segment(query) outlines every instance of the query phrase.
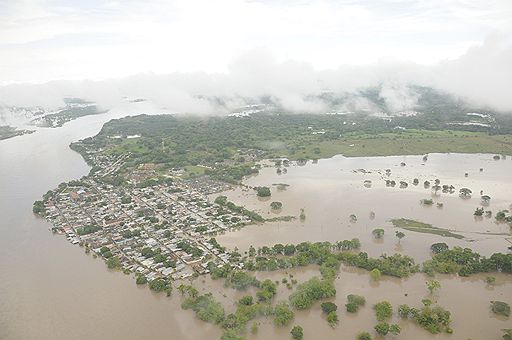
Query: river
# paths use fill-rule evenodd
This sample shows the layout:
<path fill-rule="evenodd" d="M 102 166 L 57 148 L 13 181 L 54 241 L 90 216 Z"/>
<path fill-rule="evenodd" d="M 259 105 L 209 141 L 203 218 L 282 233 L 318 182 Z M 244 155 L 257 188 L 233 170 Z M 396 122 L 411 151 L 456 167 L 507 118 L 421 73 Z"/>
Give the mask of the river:
<path fill-rule="evenodd" d="M 48 230 L 49 224 L 32 213 L 32 203 L 48 190 L 54 188 L 61 182 L 79 178 L 88 173 L 89 169 L 80 155 L 68 148 L 70 142 L 97 134 L 106 121 L 126 115 L 126 108 L 100 115 L 83 117 L 56 129 L 39 129 L 36 133 L 17 137 L 0 142 L 0 316 L 0 339 L 19 340 L 42 339 L 140 339 L 144 338 L 163 339 L 207 339 L 212 335 L 218 338 L 219 330 L 197 320 L 189 313 L 181 311 L 178 300 L 154 294 L 147 289 L 136 287 L 134 280 L 118 272 L 109 272 L 102 261 L 85 255 L 83 249 L 72 245 L 60 236 L 54 235 Z"/>

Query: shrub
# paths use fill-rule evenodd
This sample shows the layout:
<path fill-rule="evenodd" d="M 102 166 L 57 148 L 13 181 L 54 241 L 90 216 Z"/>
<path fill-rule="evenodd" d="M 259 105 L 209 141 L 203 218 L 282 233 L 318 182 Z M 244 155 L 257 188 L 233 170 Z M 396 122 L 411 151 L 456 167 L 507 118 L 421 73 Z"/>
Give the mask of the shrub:
<path fill-rule="evenodd" d="M 510 314 L 510 308 L 509 304 L 506 303 L 501 301 L 491 301 L 491 308 L 492 312 L 496 314 L 501 315 L 508 317 Z"/>
<path fill-rule="evenodd" d="M 383 321 L 392 317 L 392 308 L 391 304 L 387 301 L 382 301 L 373 306 L 376 314 L 376 317 L 378 321 Z"/>

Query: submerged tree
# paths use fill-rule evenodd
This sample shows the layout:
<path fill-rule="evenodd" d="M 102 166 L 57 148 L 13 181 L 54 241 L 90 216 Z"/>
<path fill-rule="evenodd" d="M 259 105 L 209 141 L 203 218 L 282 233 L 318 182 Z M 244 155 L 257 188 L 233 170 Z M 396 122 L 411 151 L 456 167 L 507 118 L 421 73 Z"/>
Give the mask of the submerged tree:
<path fill-rule="evenodd" d="M 282 202 L 276 201 L 273 202 L 272 201 L 270 205 L 272 210 L 277 210 L 281 209 L 283 205 Z"/>
<path fill-rule="evenodd" d="M 400 231 L 396 231 L 396 233 L 395 234 L 399 241 L 399 245 L 401 241 L 401 239 L 405 237 L 405 234 L 404 233 Z"/>
<path fill-rule="evenodd" d="M 440 285 L 439 281 L 433 280 L 425 282 L 428 290 L 429 290 L 430 294 L 431 294 L 435 293 L 433 292 L 440 289 L 441 287 L 441 283 Z"/>
<path fill-rule="evenodd" d="M 306 215 L 303 207 L 302 209 L 301 207 L 300 211 L 300 215 L 299 217 L 302 222 L 305 221 L 306 217 Z"/>
<path fill-rule="evenodd" d="M 510 316 L 511 309 L 508 303 L 500 301 L 491 301 L 491 310 L 496 314 L 506 316 L 506 317 Z"/>
<path fill-rule="evenodd" d="M 459 191 L 459 196 L 462 198 L 466 199 L 471 197 L 472 191 L 468 188 L 461 188 Z"/>
<path fill-rule="evenodd" d="M 269 197 L 271 196 L 271 192 L 269 187 L 256 187 L 253 189 L 257 191 L 257 196 L 260 197 Z"/>
<path fill-rule="evenodd" d="M 381 273 L 379 269 L 378 268 L 374 268 L 374 269 L 370 271 L 370 275 L 372 279 L 372 280 L 376 282 L 380 280 L 381 276 Z"/>
<path fill-rule="evenodd" d="M 375 229 L 372 231 L 372 235 L 373 235 L 375 239 L 382 239 L 384 235 L 384 229 L 378 228 L 379 229 Z"/>
<path fill-rule="evenodd" d="M 489 195 L 482 195 L 481 198 L 481 204 L 484 206 L 488 206 L 490 202 L 491 198 Z"/>
<path fill-rule="evenodd" d="M 367 332 L 360 332 L 357 336 L 357 340 L 372 340 L 372 339 L 371 335 Z"/>
<path fill-rule="evenodd" d="M 436 243 L 432 244 L 430 248 L 431 250 L 434 254 L 438 254 L 443 252 L 449 250 L 449 246 L 445 243 L 443 242 L 439 242 L 441 243 Z"/>
<path fill-rule="evenodd" d="M 292 329 L 290 333 L 291 334 L 293 339 L 295 340 L 299 340 L 303 339 L 303 329 L 301 326 L 295 325 Z"/>

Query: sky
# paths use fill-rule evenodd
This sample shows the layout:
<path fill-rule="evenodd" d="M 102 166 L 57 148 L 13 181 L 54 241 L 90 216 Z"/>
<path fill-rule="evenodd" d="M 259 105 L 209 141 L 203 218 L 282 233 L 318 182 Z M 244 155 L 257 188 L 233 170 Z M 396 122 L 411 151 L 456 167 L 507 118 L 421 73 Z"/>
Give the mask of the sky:
<path fill-rule="evenodd" d="M 139 1 L 87 0 L 0 0 L 0 79 L 2 83 L 38 81 L 60 79 L 103 79 L 150 72 L 159 74 L 174 72 L 226 72 L 239 57 L 253 50 L 266 50 L 279 61 L 294 60 L 310 63 L 315 69 L 333 69 L 343 65 L 368 65 L 383 61 L 404 61 L 427 65 L 459 57 L 472 47 L 480 45 L 494 35 L 512 34 L 512 1 L 508 0 L 343 0 L 333 1 L 251 0 L 180 0 L 174 1 L 152 0 Z"/>
<path fill-rule="evenodd" d="M 322 1 L 282 0 L 141 0 L 0 0 L 0 85 L 24 83 L 40 83 L 56 80 L 80 80 L 145 79 L 149 76 L 171 75 L 166 81 L 173 84 L 173 93 L 177 96 L 186 92 L 190 97 L 202 92 L 224 95 L 235 92 L 252 95 L 286 92 L 298 96 L 328 88 L 332 90 L 348 89 L 384 81 L 413 82 L 436 86 L 462 96 L 512 109 L 512 101 L 506 88 L 512 78 L 512 12 L 512 0 L 326 0 Z"/>

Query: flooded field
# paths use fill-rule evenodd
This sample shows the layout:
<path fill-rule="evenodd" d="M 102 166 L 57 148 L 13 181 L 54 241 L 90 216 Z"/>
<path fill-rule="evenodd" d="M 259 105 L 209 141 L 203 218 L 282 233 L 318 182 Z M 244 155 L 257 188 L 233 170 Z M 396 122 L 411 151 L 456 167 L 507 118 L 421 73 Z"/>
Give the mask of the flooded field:
<path fill-rule="evenodd" d="M 399 324 L 402 329 L 401 335 L 390 337 L 394 339 L 501 339 L 501 328 L 510 328 L 512 324 L 509 319 L 498 317 L 490 312 L 489 301 L 494 300 L 509 301 L 512 294 L 512 280 L 508 275 L 495 274 L 497 281 L 492 287 L 485 282 L 485 275 L 475 275 L 469 278 L 459 278 L 454 276 L 442 275 L 436 278 L 441 284 L 441 289 L 432 295 L 428 291 L 424 282 L 430 278 L 419 273 L 407 279 L 384 277 L 377 283 L 372 281 L 366 271 L 343 266 L 335 282 L 337 293 L 335 299 L 328 299 L 338 305 L 339 325 L 333 329 L 327 322 L 318 302 L 309 310 L 295 312 L 295 318 L 292 324 L 298 324 L 304 328 L 305 338 L 332 339 L 354 339 L 361 330 L 373 331 L 373 327 L 377 322 L 372 305 L 386 299 L 393 305 L 395 314 L 390 322 Z M 432 335 L 409 320 L 403 320 L 396 315 L 396 308 L 401 304 L 407 304 L 413 307 L 421 307 L 421 299 L 429 298 L 452 313 L 452 326 L 455 334 L 446 334 Z M 208 278 L 200 278 L 193 283 L 201 293 L 211 292 L 224 306 L 227 313 L 236 311 L 235 303 L 244 295 L 255 295 L 256 288 L 240 291 L 225 288 L 222 280 L 212 280 Z M 303 268 L 297 268 L 272 272 L 260 272 L 255 275 L 259 280 L 268 279 L 279 282 L 284 278 L 290 279 L 290 275 L 300 283 L 320 274 L 317 266 L 310 266 Z M 289 327 L 277 328 L 270 319 L 258 318 L 258 334 L 247 332 L 246 339 L 285 339 L 289 337 Z M 347 313 L 344 306 L 347 294 L 357 294 L 366 297 L 366 305 L 355 314 Z M 286 301 L 291 292 L 284 284 L 279 283 L 276 301 Z M 182 312 L 191 316 L 192 312 Z"/>
<path fill-rule="evenodd" d="M 251 245 L 255 247 L 280 243 L 296 243 L 304 241 L 334 241 L 358 237 L 362 243 L 362 250 L 375 257 L 385 254 L 401 253 L 414 257 L 418 263 L 430 258 L 430 244 L 439 242 L 471 248 L 484 255 L 489 255 L 495 252 L 506 252 L 510 242 L 510 227 L 506 224 L 499 224 L 492 218 L 473 216 L 475 209 L 482 206 L 480 190 L 492 199 L 484 208 L 496 212 L 509 208 L 512 201 L 512 162 L 510 158 L 494 160 L 493 155 L 431 154 L 425 162 L 421 156 L 377 157 L 371 158 L 345 158 L 341 156 L 300 166 L 289 166 L 286 174 L 278 175 L 274 166 L 263 168 L 259 175 L 246 179 L 245 184 L 251 187 L 272 186 L 272 197 L 265 199 L 258 198 L 254 190 L 245 188 L 223 193 L 231 200 L 259 212 L 266 218 L 289 215 L 298 216 L 301 208 L 306 214 L 305 221 L 275 222 L 251 226 L 236 232 L 228 233 L 217 238 L 221 244 L 245 250 Z M 339 309 L 340 324 L 335 330 L 330 327 L 321 312 L 319 304 L 311 310 L 296 313 L 295 323 L 304 327 L 305 337 L 313 336 L 322 339 L 353 339 L 360 330 L 371 330 L 377 322 L 371 306 L 379 301 L 388 300 L 396 307 L 403 303 L 419 307 L 423 298 L 431 298 L 452 313 L 454 334 L 432 335 L 409 321 L 405 321 L 395 316 L 393 320 L 402 327 L 402 334 L 394 338 L 402 339 L 501 339 L 500 329 L 512 327 L 512 320 L 494 317 L 489 308 L 489 300 L 511 301 L 512 295 L 512 276 L 498 274 L 496 286 L 487 286 L 484 275 L 474 275 L 468 278 L 444 275 L 437 275 L 442 287 L 434 296 L 430 296 L 425 286 L 426 276 L 418 273 L 407 279 L 385 278 L 378 283 L 372 282 L 367 271 L 343 266 L 336 282 L 337 296 L 334 300 Z M 407 218 L 431 224 L 436 227 L 448 229 L 465 237 L 460 239 L 403 230 L 406 235 L 399 243 L 390 219 Z M 249 336 L 248 339 L 285 338 L 288 330 L 277 330 L 269 320 L 262 323 L 257 336 Z M 366 296 L 367 306 L 354 315 L 346 312 L 344 307 L 348 293 Z M 426 179 L 433 184 L 435 180 L 456 187 L 455 193 L 434 192 L 431 188 L 425 188 L 423 184 Z M 293 275 L 301 282 L 312 276 L 318 275 L 318 271 L 294 269 Z M 382 228 L 386 231 L 383 240 L 374 240 L 371 231 L 376 228 Z M 459 198 L 459 189 L 463 187 L 470 188 L 474 194 L 468 199 Z M 259 276 L 280 280 L 286 273 L 259 273 Z M 277 213 L 270 208 L 271 201 L 283 202 L 283 209 Z M 421 199 L 432 199 L 434 203 L 431 207 L 420 204 Z M 286 297 L 289 293 L 285 287 L 281 287 L 280 298 Z M 386 179 L 397 181 L 396 187 L 386 186 Z M 408 188 L 399 188 L 399 181 L 408 182 Z M 286 184 L 286 190 L 279 190 L 275 184 Z M 350 221 L 350 214 L 357 215 L 357 221 Z M 414 178 L 418 178 L 419 184 L 413 185 Z M 436 202 L 443 202 L 443 207 L 437 207 Z M 386 175 L 386 169 L 391 169 L 390 175 Z"/>
<path fill-rule="evenodd" d="M 506 223 L 498 224 L 493 217 L 474 217 L 473 212 L 482 205 L 480 192 L 491 197 L 489 204 L 485 206 L 485 210 L 492 210 L 494 214 L 503 209 L 508 209 L 512 203 L 512 158 L 494 160 L 493 155 L 481 154 L 472 155 L 460 154 L 430 154 L 427 161 L 423 161 L 422 156 L 408 156 L 357 158 L 347 158 L 340 156 L 300 166 L 289 166 L 286 174 L 277 175 L 275 167 L 264 167 L 258 175 L 247 179 L 244 183 L 249 187 L 271 186 L 272 196 L 264 199 L 258 198 L 255 191 L 250 189 L 238 189 L 223 193 L 231 200 L 250 209 L 258 211 L 266 218 L 289 215 L 299 216 L 300 209 L 304 209 L 306 219 L 302 223 L 299 219 L 289 222 L 274 222 L 246 227 L 237 233 L 229 233 L 218 238 L 221 244 L 242 249 L 278 243 L 296 243 L 304 241 L 334 241 L 358 237 L 361 241 L 363 250 L 374 256 L 398 252 L 413 256 L 418 262 L 430 257 L 429 247 L 432 243 L 439 242 L 471 248 L 485 255 L 498 251 L 505 252 L 509 244 L 510 228 Z M 448 229 L 465 237 L 463 239 L 449 238 L 436 235 L 405 231 L 406 237 L 398 244 L 394 229 L 390 219 L 407 218 L 431 224 L 435 227 Z M 433 186 L 435 179 L 439 179 L 442 185 L 454 185 L 455 193 L 443 193 L 441 189 L 436 193 L 430 188 L 424 188 L 424 182 L 429 180 Z M 473 193 L 470 199 L 459 198 L 459 190 L 462 186 L 471 189 Z M 371 234 L 376 227 L 386 230 L 382 240 L 375 240 Z M 269 207 L 272 201 L 283 202 L 283 208 L 278 214 Z M 393 180 L 398 184 L 394 187 L 386 187 L 386 179 Z M 423 199 L 432 199 L 434 204 L 430 206 L 419 203 Z M 275 184 L 286 184 L 286 190 L 279 190 Z M 400 188 L 400 180 L 409 183 L 407 188 Z M 356 222 L 349 220 L 352 214 L 358 218 Z M 371 187 L 365 187 L 365 181 L 371 181 Z M 419 182 L 418 186 L 413 184 L 415 177 Z M 439 201 L 444 207 L 437 207 Z M 390 175 L 385 174 L 390 168 Z"/>

